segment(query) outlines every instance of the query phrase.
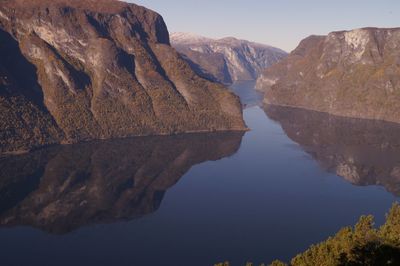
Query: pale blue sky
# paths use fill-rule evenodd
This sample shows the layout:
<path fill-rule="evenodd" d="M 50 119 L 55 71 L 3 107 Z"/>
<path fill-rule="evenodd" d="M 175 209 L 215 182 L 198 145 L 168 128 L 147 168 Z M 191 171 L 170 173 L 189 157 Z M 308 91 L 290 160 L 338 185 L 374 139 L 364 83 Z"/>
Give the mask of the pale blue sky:
<path fill-rule="evenodd" d="M 164 17 L 170 32 L 178 31 L 195 33 L 206 36 L 215 38 L 231 36 L 268 44 L 290 51 L 296 47 L 300 40 L 312 34 L 326 34 L 332 31 L 370 26 L 381 27 L 400 27 L 400 0 L 333 0 L 329 1 L 315 0 L 201 0 L 128 0 L 131 2 L 148 7 L 158 12 Z"/>

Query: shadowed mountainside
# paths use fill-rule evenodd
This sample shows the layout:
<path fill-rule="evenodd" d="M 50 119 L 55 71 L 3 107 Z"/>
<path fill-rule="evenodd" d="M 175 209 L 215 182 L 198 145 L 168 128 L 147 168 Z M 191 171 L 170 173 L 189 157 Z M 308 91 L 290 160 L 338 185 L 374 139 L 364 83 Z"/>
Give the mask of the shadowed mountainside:
<path fill-rule="evenodd" d="M 170 45 L 167 27 L 160 15 L 144 7 L 113 0 L 2 0 L 0 6 L 0 152 L 16 152 L 56 143 L 72 143 L 89 140 L 148 135 L 161 135 L 186 132 L 245 130 L 239 99 L 221 85 L 199 77 Z"/>

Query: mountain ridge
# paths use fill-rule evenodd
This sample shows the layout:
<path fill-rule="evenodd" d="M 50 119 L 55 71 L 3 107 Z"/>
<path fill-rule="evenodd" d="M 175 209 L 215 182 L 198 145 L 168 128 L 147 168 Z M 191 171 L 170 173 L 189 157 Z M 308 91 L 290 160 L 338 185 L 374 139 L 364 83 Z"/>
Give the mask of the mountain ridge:
<path fill-rule="evenodd" d="M 205 77 L 226 84 L 230 84 L 236 81 L 243 80 L 255 80 L 264 68 L 268 67 L 285 57 L 287 53 L 280 49 L 267 45 L 239 39 L 232 37 L 227 37 L 216 39 L 205 37 L 191 33 L 174 32 L 170 34 L 171 45 L 176 48 L 196 71 L 196 72 Z"/>
<path fill-rule="evenodd" d="M 72 143 L 97 139 L 119 138 L 148 135 L 164 135 L 191 132 L 246 130 L 239 99 L 220 84 L 214 83 L 198 76 L 170 45 L 168 29 L 163 19 L 158 13 L 141 6 L 113 0 L 66 0 L 16 1 L 4 0 L 0 6 L 0 34 L 3 41 L 0 51 L 0 153 L 28 150 L 46 145 L 62 143 Z"/>
<path fill-rule="evenodd" d="M 400 28 L 379 28 L 370 27 L 351 30 L 332 32 L 325 36 L 318 36 L 312 35 L 302 40 L 296 49 L 292 51 L 288 57 L 270 68 L 266 69 L 257 82 L 257 88 L 265 93 L 265 104 L 277 105 L 297 107 L 329 113 L 340 116 L 381 120 L 400 123 L 400 117 L 397 110 L 400 106 L 400 54 L 399 50 L 400 44 Z"/>

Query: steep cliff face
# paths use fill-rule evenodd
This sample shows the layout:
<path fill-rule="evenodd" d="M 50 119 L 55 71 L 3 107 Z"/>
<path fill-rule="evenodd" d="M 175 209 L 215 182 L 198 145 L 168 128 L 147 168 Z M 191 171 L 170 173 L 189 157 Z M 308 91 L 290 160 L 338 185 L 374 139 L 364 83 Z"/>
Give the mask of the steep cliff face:
<path fill-rule="evenodd" d="M 185 56 L 188 61 L 199 74 L 207 78 L 227 84 L 240 80 L 255 80 L 265 68 L 270 66 L 280 60 L 286 57 L 287 53 L 282 50 L 266 45 L 251 42 L 230 37 L 217 40 L 188 33 L 171 33 L 171 43 L 179 52 Z"/>
<path fill-rule="evenodd" d="M 239 99 L 221 86 L 199 77 L 169 44 L 169 33 L 161 16 L 143 7 L 112 0 L 2 0 L 0 7 L 0 153 L 28 149 L 46 144 L 139 135 L 164 134 L 198 131 L 231 130 L 241 130 L 245 129 Z"/>
<path fill-rule="evenodd" d="M 257 87 L 265 92 L 265 102 L 271 104 L 293 106 L 321 111 L 343 116 L 377 119 L 395 122 L 400 122 L 400 116 L 398 111 L 400 107 L 400 28 L 389 29 L 369 28 L 364 28 L 350 31 L 333 32 L 326 36 L 311 36 L 304 40 L 300 44 L 287 58 L 270 68 L 258 79 Z"/>
<path fill-rule="evenodd" d="M 286 134 L 316 160 L 322 168 L 344 178 L 348 182 L 358 186 L 379 185 L 396 196 L 400 196 L 400 125 L 396 123 L 364 119 L 349 118 L 336 116 L 325 113 L 296 108 L 273 106 L 265 106 L 265 111 L 270 118 L 279 122 Z"/>

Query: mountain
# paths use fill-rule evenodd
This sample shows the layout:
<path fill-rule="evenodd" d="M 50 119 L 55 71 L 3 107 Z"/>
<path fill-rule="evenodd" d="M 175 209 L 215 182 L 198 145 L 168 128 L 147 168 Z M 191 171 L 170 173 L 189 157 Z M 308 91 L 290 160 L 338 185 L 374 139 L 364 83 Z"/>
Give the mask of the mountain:
<path fill-rule="evenodd" d="M 280 123 L 287 136 L 295 142 L 317 162 L 325 170 L 342 177 L 347 181 L 355 185 L 362 186 L 374 185 L 382 186 L 389 192 L 398 197 L 400 193 L 400 125 L 396 123 L 374 120 L 341 117 L 319 112 L 296 108 L 267 105 L 265 111 L 270 118 Z"/>
<path fill-rule="evenodd" d="M 102 223 L 131 220 L 152 213 L 158 209 L 166 191 L 176 183 L 193 165 L 210 160 L 217 160 L 233 154 L 239 149 L 244 132 L 229 132 L 225 133 L 191 134 L 172 136 L 154 136 L 102 141 L 45 148 L 25 154 L 0 158 L 0 227 L 21 226 L 31 226 L 51 233 L 64 234 L 84 226 Z"/>
<path fill-rule="evenodd" d="M 145 135 L 158 135 L 191 132 L 236 130 L 245 130 L 239 99 L 222 86 L 199 77 L 170 45 L 168 29 L 160 15 L 143 7 L 114 0 L 2 0 L 0 6 L 0 152 L 16 152 L 55 143 L 71 143 L 88 140 Z"/>
<path fill-rule="evenodd" d="M 257 88 L 265 92 L 265 102 L 269 104 L 291 106 L 326 112 L 342 116 L 383 120 L 400 123 L 400 117 L 399 109 L 400 105 L 400 28 L 385 29 L 381 28 L 362 28 L 357 30 L 333 32 L 325 36 L 311 36 L 303 40 L 295 50 L 285 59 L 270 68 L 266 69 L 262 76 L 258 79 Z"/>
<path fill-rule="evenodd" d="M 170 36 L 172 46 L 176 48 L 186 59 L 198 74 L 206 78 L 228 84 L 232 83 L 239 80 L 255 80 L 264 69 L 268 67 L 287 56 L 287 53 L 282 50 L 270 46 L 237 39 L 232 37 L 223 38 L 218 40 L 204 37 L 189 33 L 172 33 Z"/>

